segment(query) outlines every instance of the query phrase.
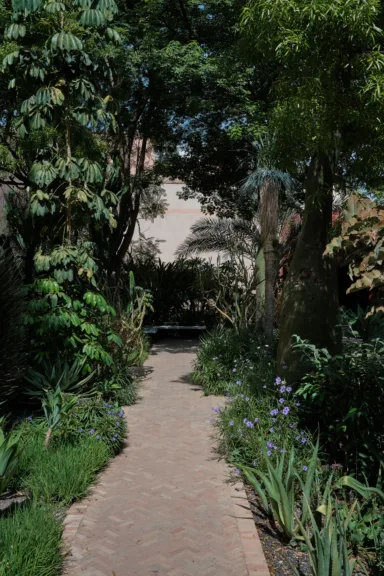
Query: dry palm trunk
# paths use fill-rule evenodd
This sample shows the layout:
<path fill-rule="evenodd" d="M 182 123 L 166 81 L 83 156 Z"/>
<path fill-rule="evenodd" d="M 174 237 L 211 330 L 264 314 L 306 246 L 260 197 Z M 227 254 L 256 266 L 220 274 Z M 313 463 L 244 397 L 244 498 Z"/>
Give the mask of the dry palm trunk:
<path fill-rule="evenodd" d="M 277 237 L 278 225 L 279 193 L 279 188 L 277 182 L 271 179 L 266 179 L 260 190 L 259 221 L 260 221 L 261 241 L 264 255 L 265 271 L 265 298 L 264 327 L 267 340 L 271 343 L 273 339 L 274 316 L 275 300 L 275 282 L 277 270 L 277 253 L 278 241 Z"/>

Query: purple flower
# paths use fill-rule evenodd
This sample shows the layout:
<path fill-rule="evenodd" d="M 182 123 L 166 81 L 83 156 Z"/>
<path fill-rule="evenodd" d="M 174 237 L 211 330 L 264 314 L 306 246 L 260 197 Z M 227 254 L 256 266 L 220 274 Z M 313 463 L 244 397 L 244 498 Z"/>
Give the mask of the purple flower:
<path fill-rule="evenodd" d="M 257 468 L 256 467 L 257 465 L 257 461 L 255 459 L 253 462 L 253 467 Z"/>
<path fill-rule="evenodd" d="M 240 381 L 239 379 L 237 382 L 236 380 L 236 385 L 241 385 L 242 383 L 241 379 Z"/>
<path fill-rule="evenodd" d="M 286 390 L 288 393 L 291 392 L 292 388 L 288 386 L 287 388 L 286 386 Z"/>
<path fill-rule="evenodd" d="M 91 429 L 89 432 L 90 435 L 93 435 L 95 431 L 94 429 Z"/>
<path fill-rule="evenodd" d="M 247 427 L 250 428 L 254 428 L 254 426 L 252 422 L 250 421 L 249 420 L 246 424 Z"/>
<path fill-rule="evenodd" d="M 28 419 L 30 421 L 32 421 L 32 416 L 28 416 L 27 420 Z"/>
<path fill-rule="evenodd" d="M 280 388 L 280 392 L 283 393 L 286 391 L 286 388 L 283 384 Z"/>
<path fill-rule="evenodd" d="M 262 387 L 265 389 L 268 387 L 265 385 Z"/>
<path fill-rule="evenodd" d="M 269 450 L 268 452 L 267 450 L 267 455 L 270 456 L 271 456 L 272 452 Z"/>
<path fill-rule="evenodd" d="M 234 426 L 234 421 L 232 420 L 229 421 L 229 426 Z"/>
<path fill-rule="evenodd" d="M 295 428 L 295 424 L 289 424 L 289 428 L 294 429 Z"/>
<path fill-rule="evenodd" d="M 121 411 L 120 410 L 119 415 L 122 419 L 124 417 L 124 413 L 125 412 Z"/>
<path fill-rule="evenodd" d="M 270 433 L 274 433 L 275 432 L 274 428 L 270 428 L 269 431 Z"/>
<path fill-rule="evenodd" d="M 98 439 L 102 438 L 101 437 L 100 434 L 97 434 L 96 437 Z"/>
<path fill-rule="evenodd" d="M 305 444 L 307 441 L 308 440 L 304 437 L 301 438 L 301 443 Z"/>
<path fill-rule="evenodd" d="M 209 421 L 211 423 L 213 423 L 214 421 L 211 417 Z"/>
<path fill-rule="evenodd" d="M 267 448 L 273 448 L 273 443 L 271 442 L 267 442 L 266 445 Z"/>
<path fill-rule="evenodd" d="M 112 438 L 113 443 L 114 442 L 118 441 L 117 440 L 117 439 L 114 435 Z"/>
<path fill-rule="evenodd" d="M 275 423 L 276 422 L 276 418 L 272 418 L 272 422 Z"/>
<path fill-rule="evenodd" d="M 235 470 L 235 474 L 239 475 L 241 473 L 239 469 L 237 467 Z"/>
<path fill-rule="evenodd" d="M 286 406 L 287 407 L 284 407 L 283 411 L 282 411 L 284 415 L 288 415 L 290 411 L 290 408 Z"/>
<path fill-rule="evenodd" d="M 115 422 L 115 423 L 118 428 L 120 426 L 120 422 L 118 421 Z"/>
<path fill-rule="evenodd" d="M 279 401 L 282 405 L 285 401 L 285 399 L 284 398 L 280 398 Z"/>
<path fill-rule="evenodd" d="M 304 466 L 302 467 L 303 471 L 307 471 L 308 469 L 308 467 L 306 466 Z"/>
<path fill-rule="evenodd" d="M 248 397 L 246 397 L 245 400 L 248 401 L 251 399 Z"/>
<path fill-rule="evenodd" d="M 280 385 L 281 383 L 281 378 L 279 377 L 278 376 L 275 380 L 276 385 Z"/>
<path fill-rule="evenodd" d="M 279 410 L 278 409 L 274 409 L 270 411 L 270 415 L 273 416 L 277 415 L 279 412 Z"/>
<path fill-rule="evenodd" d="M 233 368 L 232 372 L 235 373 L 236 373 L 237 369 L 235 368 Z"/>
<path fill-rule="evenodd" d="M 299 401 L 298 403 L 297 401 L 296 406 L 299 407 L 300 405 Z"/>
<path fill-rule="evenodd" d="M 259 420 L 259 418 L 255 418 L 254 421 L 256 424 Z"/>

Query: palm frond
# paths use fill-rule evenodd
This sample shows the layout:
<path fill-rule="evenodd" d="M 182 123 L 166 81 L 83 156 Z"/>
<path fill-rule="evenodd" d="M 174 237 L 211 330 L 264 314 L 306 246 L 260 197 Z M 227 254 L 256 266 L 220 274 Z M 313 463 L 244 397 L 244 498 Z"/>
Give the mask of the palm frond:
<path fill-rule="evenodd" d="M 290 191 L 294 186 L 294 179 L 287 173 L 276 169 L 258 168 L 250 174 L 243 183 L 240 189 L 241 193 L 253 199 L 258 198 L 262 186 L 268 181 L 274 183 L 279 191 L 283 190 Z"/>
<path fill-rule="evenodd" d="M 260 237 L 257 222 L 238 219 L 200 218 L 191 228 L 191 233 L 177 249 L 176 254 L 182 257 L 187 257 L 193 254 L 200 254 L 206 252 L 221 252 L 226 255 L 236 250 L 245 254 L 252 254 L 253 258 L 258 245 Z"/>

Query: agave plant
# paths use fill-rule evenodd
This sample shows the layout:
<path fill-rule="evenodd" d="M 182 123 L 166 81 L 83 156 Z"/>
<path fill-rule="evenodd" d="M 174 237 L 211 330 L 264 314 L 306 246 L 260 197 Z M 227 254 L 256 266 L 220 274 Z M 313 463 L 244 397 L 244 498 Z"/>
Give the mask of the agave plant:
<path fill-rule="evenodd" d="M 270 459 L 266 456 L 267 473 L 246 467 L 239 466 L 243 471 L 246 478 L 260 498 L 266 513 L 272 516 L 281 528 L 289 541 L 293 539 L 301 538 L 298 534 L 298 525 L 295 521 L 296 511 L 295 497 L 299 481 L 303 494 L 301 510 L 301 523 L 305 524 L 311 511 L 309 506 L 314 478 L 318 462 L 318 454 L 319 442 L 317 442 L 308 466 L 307 475 L 304 483 L 294 467 L 295 452 L 292 446 L 287 465 L 285 467 L 285 452 L 277 460 L 276 466 L 272 465 Z M 260 477 L 260 483 L 256 476 Z"/>
<path fill-rule="evenodd" d="M 12 431 L 7 434 L 4 433 L 3 427 L 5 423 L 5 419 L 1 419 L 0 422 L 0 496 L 6 490 L 17 466 L 20 452 L 20 446 L 19 442 L 20 438 L 20 433 L 16 433 Z"/>
<path fill-rule="evenodd" d="M 90 373 L 85 377 L 81 379 L 81 373 L 84 365 L 84 361 L 80 362 L 77 358 L 70 366 L 66 360 L 62 363 L 59 353 L 57 356 L 55 364 L 48 362 L 43 363 L 41 372 L 31 369 L 25 377 L 32 387 L 26 391 L 27 394 L 41 397 L 48 391 L 54 391 L 59 387 L 62 392 L 74 392 L 84 388 L 90 381 L 93 377 L 95 372 Z"/>

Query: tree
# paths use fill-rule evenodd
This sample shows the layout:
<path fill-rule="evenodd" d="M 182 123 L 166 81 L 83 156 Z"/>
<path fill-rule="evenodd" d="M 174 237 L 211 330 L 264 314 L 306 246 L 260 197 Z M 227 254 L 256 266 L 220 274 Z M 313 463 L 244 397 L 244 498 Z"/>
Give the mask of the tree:
<path fill-rule="evenodd" d="M 120 37 L 111 24 L 118 8 L 113 0 L 69 0 L 64 3 L 53 0 L 21 0 L 13 3 L 12 12 L 5 34 L 3 70 L 11 95 L 8 99 L 1 130 L 3 159 L 5 165 L 25 186 L 24 191 L 11 193 L 8 210 L 14 242 L 25 255 L 27 280 L 30 285 L 29 307 L 25 319 L 28 325 L 33 326 L 36 340 L 31 339 L 31 346 L 39 359 L 59 349 L 83 356 L 92 364 L 99 361 L 108 365 L 113 361 L 108 350 L 109 342 L 118 340 L 101 318 L 115 313 L 97 290 L 98 266 L 90 233 L 91 227 L 106 227 L 113 229 L 116 225 L 112 210 L 117 201 L 115 194 L 106 187 L 110 177 L 110 168 L 107 162 L 108 153 L 102 136 L 109 127 L 113 131 L 115 124 L 108 87 L 108 73 L 103 64 L 105 54 L 113 43 L 120 43 Z"/>
<path fill-rule="evenodd" d="M 258 160 L 261 164 L 248 176 L 242 187 L 242 192 L 251 197 L 258 197 L 258 219 L 260 227 L 260 239 L 264 262 L 264 329 L 268 341 L 272 344 L 273 336 L 275 309 L 275 284 L 279 258 L 279 241 L 278 237 L 279 205 L 280 196 L 284 192 L 290 192 L 293 186 L 291 177 L 286 173 L 272 167 L 271 159 L 268 160 L 268 146 L 264 150 L 262 145 Z"/>
<path fill-rule="evenodd" d="M 282 304 L 278 362 L 287 362 L 293 379 L 300 377 L 301 365 L 291 354 L 291 340 L 293 333 L 333 352 L 338 348 L 336 278 L 332 262 L 322 256 L 329 239 L 332 213 L 332 194 L 336 187 L 344 189 L 359 182 L 367 186 L 378 176 L 382 127 L 376 120 L 382 116 L 383 56 L 380 47 L 382 16 L 381 4 L 376 0 L 361 1 L 289 0 L 251 0 L 244 11 L 242 25 L 253 59 L 267 61 L 275 73 L 270 96 L 271 108 L 269 120 L 270 129 L 276 136 L 276 153 L 285 169 L 293 173 L 300 171 L 305 173 L 305 207 L 303 225 L 284 288 Z M 370 165 L 372 170 L 362 169 L 362 156 Z"/>

